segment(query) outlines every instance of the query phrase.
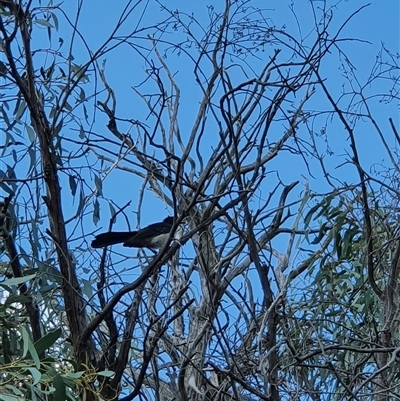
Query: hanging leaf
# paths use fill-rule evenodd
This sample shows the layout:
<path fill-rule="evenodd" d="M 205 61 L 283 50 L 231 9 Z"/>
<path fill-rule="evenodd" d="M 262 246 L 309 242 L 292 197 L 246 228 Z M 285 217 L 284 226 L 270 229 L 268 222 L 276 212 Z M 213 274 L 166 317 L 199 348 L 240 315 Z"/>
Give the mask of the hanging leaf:
<path fill-rule="evenodd" d="M 60 134 L 62 127 L 63 129 L 63 124 L 64 122 L 62 118 L 61 117 L 60 121 L 54 129 L 53 132 L 53 136 L 59 136 L 59 132 Z"/>
<path fill-rule="evenodd" d="M 95 173 L 94 176 L 94 181 L 97 191 L 97 195 L 99 196 L 103 196 L 102 187 L 102 181 Z"/>
<path fill-rule="evenodd" d="M 85 138 L 84 127 L 83 129 L 82 125 L 80 125 L 79 134 L 80 139 L 84 139 Z"/>
<path fill-rule="evenodd" d="M 59 28 L 59 24 L 58 19 L 56 15 L 57 14 L 51 13 L 50 14 L 53 20 L 55 29 L 56 29 L 57 32 Z"/>
<path fill-rule="evenodd" d="M 87 123 L 89 121 L 89 117 L 87 111 L 87 109 L 84 103 L 83 106 L 84 116 Z"/>
<path fill-rule="evenodd" d="M 72 111 L 73 109 L 71 105 L 66 101 L 64 104 L 65 109 L 68 111 Z"/>
<path fill-rule="evenodd" d="M 54 28 L 54 26 L 48 21 L 44 19 L 36 19 L 34 22 L 37 24 L 45 27 Z"/>
<path fill-rule="evenodd" d="M 53 379 L 53 385 L 55 389 L 54 395 L 53 396 L 53 400 L 56 401 L 65 401 L 67 400 L 66 387 L 63 378 L 58 373 Z"/>
<path fill-rule="evenodd" d="M 114 207 L 111 203 L 109 203 L 110 213 L 111 216 L 115 216 L 116 212 L 115 208 Z"/>
<path fill-rule="evenodd" d="M 74 176 L 70 175 L 69 176 L 69 184 L 71 191 L 72 196 L 75 196 L 77 188 L 77 184 Z"/>
<path fill-rule="evenodd" d="M 86 95 L 84 90 L 81 86 L 80 88 L 79 99 L 77 102 L 82 102 L 86 100 Z"/>
<path fill-rule="evenodd" d="M 97 224 L 100 219 L 100 206 L 98 201 L 97 198 L 94 202 L 93 220 L 94 224 L 97 225 Z"/>
<path fill-rule="evenodd" d="M 21 333 L 23 345 L 22 354 L 22 359 L 23 357 L 24 359 L 27 354 L 29 348 L 29 344 L 30 340 L 29 339 L 29 335 L 27 331 L 24 326 L 20 326 L 19 328 L 19 332 Z"/>
<path fill-rule="evenodd" d="M 29 352 L 37 369 L 40 369 L 40 360 L 37 352 L 34 346 L 34 345 L 30 339 L 28 339 L 28 346 Z"/>
<path fill-rule="evenodd" d="M 320 204 L 316 204 L 310 209 L 304 219 L 304 225 L 307 229 L 309 226 L 309 224 L 313 215 L 318 209 L 321 205 Z"/>
<path fill-rule="evenodd" d="M 2 106 L 0 108 L 1 114 L 2 112 L 3 119 L 7 126 L 7 129 L 10 129 L 11 127 L 11 125 L 7 114 Z"/>
<path fill-rule="evenodd" d="M 25 125 L 26 131 L 28 135 L 28 137 L 31 143 L 33 143 L 34 142 L 36 138 L 36 134 L 33 129 L 30 125 Z"/>

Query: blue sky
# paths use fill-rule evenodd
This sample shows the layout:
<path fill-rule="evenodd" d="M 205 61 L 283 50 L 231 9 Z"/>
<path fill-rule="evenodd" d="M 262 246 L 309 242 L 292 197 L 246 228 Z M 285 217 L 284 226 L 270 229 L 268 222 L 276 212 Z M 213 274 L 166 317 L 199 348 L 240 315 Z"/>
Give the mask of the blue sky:
<path fill-rule="evenodd" d="M 355 66 L 360 82 L 364 82 L 371 70 L 382 43 L 394 51 L 399 50 L 399 4 L 394 0 L 383 2 L 376 0 L 356 15 L 345 29 L 340 37 L 353 39 L 341 45 Z M 132 49 L 123 45 L 107 56 L 106 73 L 108 81 L 118 95 L 118 115 L 136 119 L 140 114 L 142 105 L 134 95 L 131 87 L 137 85 L 144 79 L 142 59 L 138 58 Z M 98 1 L 93 8 L 93 3 L 85 0 L 79 27 L 90 48 L 94 49 L 101 44 L 114 28 L 123 4 Z M 289 8 L 289 1 L 251 1 L 250 5 L 256 7 L 267 7 L 271 25 L 278 27 L 286 27 L 287 31 L 295 35 L 300 33 L 306 37 L 312 27 L 311 7 L 305 2 L 294 2 L 294 9 L 298 22 Z M 166 60 L 181 87 L 183 101 L 180 106 L 182 118 L 180 122 L 182 128 L 190 129 L 196 110 L 196 104 L 190 103 L 190 96 L 195 93 L 194 102 L 198 101 L 199 91 L 193 81 L 193 65 L 185 56 L 175 57 L 170 54 Z M 142 2 L 139 8 L 129 18 L 129 22 L 121 31 L 126 33 L 138 25 L 154 24 L 166 16 L 154 2 Z M 386 155 L 376 151 L 379 142 L 364 133 L 357 133 L 363 159 L 368 165 L 378 161 Z M 334 12 L 332 26 L 332 32 L 344 22 L 350 14 L 368 3 L 360 0 L 340 1 Z M 168 3 L 168 7 L 191 14 L 201 21 L 207 21 L 207 2 L 174 1 Z M 338 79 L 337 86 L 330 84 L 330 90 L 337 91 L 336 96 L 340 95 L 343 81 L 337 58 L 337 54 L 334 50 L 323 66 L 328 82 Z M 328 132 L 329 144 L 335 153 L 332 162 L 332 167 L 337 162 L 338 156 L 347 147 L 346 134 L 341 127 L 337 132 L 334 125 Z M 376 101 L 377 119 L 389 130 L 387 116 L 398 119 L 397 104 L 383 105 Z M 78 62 L 87 60 L 87 55 L 78 45 L 74 55 Z M 183 37 L 176 32 L 176 37 L 166 32 L 161 38 L 167 40 L 179 40 Z M 74 2 L 67 2 L 64 8 L 71 7 L 69 13 L 72 18 L 75 11 L 73 7 Z M 379 85 L 386 89 L 386 82 L 380 82 L 371 88 L 371 92 L 379 90 Z M 215 10 L 225 2 L 213 2 Z M 373 156 L 370 151 L 371 142 L 375 143 Z M 137 41 L 148 47 L 145 38 Z M 314 5 L 322 7 L 323 2 L 314 1 Z M 356 42 L 354 38 L 371 43 Z M 145 12 L 143 17 L 138 10 Z M 311 101 L 318 103 L 320 99 Z M 102 116 L 96 115 L 100 121 Z"/>
<path fill-rule="evenodd" d="M 347 41 L 340 43 L 354 67 L 361 86 L 366 81 L 374 65 L 377 55 L 383 44 L 394 52 L 399 50 L 399 6 L 397 1 L 387 1 L 382 8 L 382 2 L 375 0 L 357 14 L 343 30 L 339 38 Z M 106 74 L 108 82 L 115 91 L 118 104 L 118 117 L 140 119 L 152 127 L 154 120 L 142 117 L 148 115 L 148 111 L 131 89 L 145 80 L 143 59 L 129 45 L 123 45 L 106 55 Z M 326 153 L 324 160 L 330 171 L 338 180 L 348 183 L 359 182 L 356 170 L 350 162 L 348 134 L 340 123 L 327 115 L 315 121 L 314 131 L 325 129 L 327 136 L 320 139 L 321 153 Z M 300 196 L 305 180 L 309 180 L 311 189 L 319 193 L 332 190 L 324 179 L 318 163 L 309 157 L 310 174 L 301 158 L 294 158 L 289 154 L 271 162 L 268 167 L 269 177 L 266 182 L 262 196 L 266 197 L 275 180 L 277 173 L 286 184 L 299 179 L 301 183 L 293 196 L 293 200 Z M 307 2 L 294 2 L 293 13 L 286 1 L 254 1 L 249 4 L 254 7 L 267 7 L 268 24 L 283 29 L 297 37 L 301 35 L 311 44 L 314 39 L 312 11 Z M 179 121 L 181 133 L 189 132 L 194 122 L 201 93 L 194 80 L 193 63 L 183 54 L 178 57 L 176 53 L 169 52 L 166 61 L 181 89 L 180 117 Z M 97 2 L 95 8 L 91 2 L 85 1 L 79 25 L 80 31 L 91 49 L 102 44 L 114 28 L 122 7 L 117 3 Z M 135 228 L 139 189 L 143 182 L 130 174 L 114 170 L 103 182 L 103 195 L 120 207 L 132 200 L 131 206 L 127 210 L 127 218 L 118 219 L 115 228 L 122 230 L 128 228 L 127 219 L 131 228 Z M 362 163 L 366 170 L 375 165 L 387 162 L 388 157 L 370 124 L 357 124 L 356 137 Z M 139 26 L 151 25 L 166 18 L 167 14 L 153 2 L 142 2 L 139 7 L 129 18 L 129 23 L 122 28 L 121 34 L 126 34 Z M 321 70 L 335 99 L 339 99 L 343 91 L 348 90 L 339 64 L 337 51 L 333 49 L 323 62 Z M 164 218 L 171 210 L 148 190 L 145 194 L 141 226 Z M 338 2 L 333 11 L 331 33 L 336 32 L 349 16 L 368 3 L 358 0 Z M 372 104 L 376 120 L 392 139 L 388 118 L 392 117 L 398 122 L 398 102 L 385 104 L 376 99 Z M 190 14 L 207 24 L 207 3 L 191 1 L 168 2 L 169 7 Z M 307 104 L 306 109 L 331 110 L 324 96 L 316 96 Z M 137 35 L 137 42 L 143 45 L 141 52 L 149 55 L 149 60 L 159 64 L 150 50 L 146 32 Z M 106 129 L 107 119 L 97 111 L 93 131 L 109 135 Z M 367 93 L 386 92 L 390 83 L 384 81 L 376 81 L 366 87 Z M 184 41 L 185 35 L 179 32 L 172 33 L 154 33 L 157 38 L 175 42 Z M 107 229 L 110 214 L 106 202 L 101 202 L 101 219 L 97 227 Z M 260 68 L 272 51 L 272 47 L 260 53 L 259 59 L 251 59 L 251 68 Z M 216 136 L 210 127 L 209 142 L 204 141 L 201 147 L 206 157 L 215 142 Z M 87 60 L 87 53 L 78 42 L 74 54 L 77 63 Z M 286 246 L 286 240 L 283 236 L 276 243 L 277 248 L 283 252 Z M 277 125 L 271 135 L 281 136 L 284 125 Z M 133 255 L 117 246 L 112 250 L 128 255 Z M 75 11 L 72 2 L 65 6 L 71 7 L 69 13 L 72 18 Z M 202 28 L 193 23 L 192 30 L 201 33 Z M 130 124 L 120 124 L 121 131 L 130 129 Z M 212 2 L 216 10 L 225 2 Z M 349 98 L 345 96 L 340 104 L 345 105 Z M 323 2 L 313 2 L 315 7 L 322 6 Z M 237 81 L 245 79 L 238 72 Z M 328 147 L 334 154 L 328 155 Z"/>
<path fill-rule="evenodd" d="M 127 18 L 117 35 L 125 35 L 143 26 L 155 26 L 149 30 L 135 34 L 134 42 L 142 46 L 139 50 L 125 44 L 116 47 L 99 60 L 99 64 L 106 62 L 105 75 L 117 98 L 117 116 L 128 119 L 141 119 L 151 130 L 155 121 L 148 116 L 148 110 L 132 89 L 142 83 L 146 78 L 145 69 L 150 67 L 138 53 L 148 57 L 147 62 L 159 65 L 149 43 L 148 34 L 153 34 L 158 40 L 184 43 L 186 36 L 180 31 L 159 32 L 160 23 L 170 15 L 155 1 L 142 1 Z M 397 1 L 389 0 L 384 3 L 374 0 L 369 3 L 358 0 L 335 2 L 330 32 L 335 32 L 344 23 L 351 13 L 366 5 L 342 31 L 340 38 L 346 40 L 340 44 L 354 66 L 361 85 L 367 80 L 382 44 L 394 52 L 399 50 L 399 6 Z M 83 3 L 77 28 L 82 36 L 75 34 L 72 53 L 76 64 L 84 64 L 89 58 L 88 47 L 93 53 L 110 35 L 114 29 L 126 2 L 87 1 Z M 255 1 L 248 2 L 248 13 L 255 13 L 256 7 L 265 7 L 264 14 L 268 25 L 284 30 L 296 37 L 303 37 L 306 43 L 312 44 L 315 39 L 312 9 L 308 2 L 294 2 L 292 8 L 289 1 Z M 348 135 L 340 124 L 324 115 L 314 122 L 313 129 L 317 132 L 325 128 L 327 135 L 320 140 L 321 153 L 326 153 L 324 161 L 339 180 L 353 182 L 358 180 L 355 168 L 348 163 Z M 183 52 L 180 56 L 169 50 L 165 59 L 181 90 L 179 124 L 183 138 L 191 129 L 196 115 L 201 93 L 194 79 L 193 62 Z M 120 208 L 131 200 L 131 206 L 127 210 L 127 219 L 118 219 L 116 227 L 121 230 L 126 229 L 128 220 L 133 229 L 136 225 L 136 217 L 134 213 L 137 209 L 139 191 L 142 181 L 131 174 L 115 170 L 103 180 L 103 196 Z M 278 174 L 285 183 L 308 180 L 313 191 L 323 192 L 331 189 L 324 180 L 318 163 L 309 158 L 310 172 L 306 168 L 303 159 L 288 154 L 269 163 L 269 178 L 266 189 L 274 183 L 273 175 Z M 370 166 L 388 160 L 381 144 L 370 124 L 356 128 L 356 137 L 363 165 L 368 170 Z M 337 50 L 331 49 L 320 69 L 336 100 L 347 89 L 339 63 Z M 200 25 L 207 26 L 209 9 L 206 2 L 188 1 L 170 1 L 168 7 L 195 17 L 199 24 L 192 23 L 190 28 L 200 36 L 205 28 Z M 171 210 L 147 190 L 141 226 L 164 218 Z M 393 143 L 388 118 L 392 117 L 398 122 L 398 102 L 387 104 L 372 100 L 375 118 Z M 87 103 L 90 124 L 83 128 L 107 136 L 111 136 L 106 127 L 108 119 L 94 107 L 92 100 Z M 67 52 L 73 34 L 64 17 L 58 14 L 60 30 L 52 36 L 53 45 L 57 43 L 58 37 L 64 38 L 63 51 Z M 260 50 L 247 67 L 246 73 L 260 69 L 273 50 L 272 46 Z M 201 145 L 204 158 L 208 156 L 211 148 L 215 146 L 217 127 L 210 125 L 208 138 Z M 323 96 L 316 96 L 306 105 L 306 110 L 318 109 L 322 111 L 330 107 Z M 107 228 L 110 213 L 106 202 L 101 202 L 101 218 L 97 228 Z M 365 89 L 371 93 L 386 92 L 390 82 L 375 81 Z M 62 6 L 68 18 L 73 22 L 77 12 L 77 2 L 67 1 Z M 67 218 L 74 215 L 78 201 L 65 196 L 65 214 Z M 36 35 L 34 40 L 38 47 L 48 46 L 47 30 L 43 27 L 41 39 Z M 72 123 L 62 131 L 65 136 L 71 138 L 77 135 L 78 124 Z M 86 185 L 86 195 L 95 190 L 93 175 L 88 175 Z M 277 124 L 271 132 L 271 138 L 281 136 L 285 124 Z M 131 124 L 119 123 L 120 131 L 135 134 Z M 239 82 L 245 79 L 241 69 L 237 68 L 237 74 L 231 77 Z M 214 12 L 222 8 L 224 1 L 213 1 Z M 45 67 L 49 66 L 52 58 L 45 54 L 43 58 Z M 86 95 L 97 79 L 92 74 Z M 324 1 L 313 1 L 314 8 L 323 7 Z M 86 228 L 90 230 L 90 209 L 86 219 Z M 97 100 L 104 100 L 105 94 L 98 94 Z M 65 176 L 64 189 L 68 187 L 67 175 Z M 155 88 L 146 82 L 149 92 Z M 348 97 L 343 97 L 341 105 L 348 101 Z M 115 45 L 114 41 L 108 45 L 109 50 Z M 327 154 L 327 148 L 333 151 L 332 155 Z M 303 190 L 299 185 L 297 196 Z M 193 54 L 197 53 L 192 49 L 188 49 Z"/>
<path fill-rule="evenodd" d="M 341 45 L 354 66 L 361 85 L 365 83 L 383 43 L 394 52 L 399 51 L 399 3 L 394 0 L 382 1 L 374 0 L 369 3 L 359 0 L 334 2 L 331 32 L 335 32 L 353 12 L 366 5 L 342 31 L 340 38 L 344 40 Z M 137 50 L 125 43 L 108 52 L 98 63 L 106 62 L 105 76 L 116 94 L 118 105 L 117 113 L 119 117 L 130 119 L 141 119 L 151 130 L 155 121 L 148 117 L 148 110 L 132 89 L 145 81 L 145 69 L 149 67 L 139 55 Z M 113 32 L 126 2 L 83 1 L 78 27 L 81 36 L 74 34 L 73 54 L 76 64 L 85 63 L 89 58 L 88 48 L 94 52 Z M 257 7 L 265 7 L 266 23 L 279 29 L 283 29 L 297 38 L 301 36 L 311 44 L 313 40 L 313 22 L 312 9 L 308 2 L 294 2 L 292 7 L 290 1 L 255 1 L 248 2 L 248 13 L 254 13 Z M 170 15 L 155 1 L 142 1 L 127 18 L 117 35 L 124 35 L 143 26 L 154 26 L 154 28 L 135 34 L 135 43 L 142 46 L 139 51 L 148 58 L 148 63 L 159 65 L 152 51 L 147 35 L 151 33 L 159 40 L 184 43 L 186 36 L 179 31 L 159 33 L 160 22 Z M 179 118 L 180 129 L 183 135 L 191 130 L 197 110 L 201 93 L 194 79 L 193 63 L 183 52 L 180 56 L 170 51 L 165 59 L 181 90 L 181 98 Z M 329 168 L 341 181 L 352 182 L 358 179 L 354 166 L 348 164 L 348 135 L 340 124 L 325 117 L 315 122 L 314 131 L 326 129 L 327 137 L 321 139 L 321 153 L 326 152 L 327 145 L 334 155 L 326 155 L 324 160 Z M 103 195 L 120 207 L 132 200 L 128 219 L 134 228 L 136 221 L 133 212 L 137 207 L 139 189 L 142 181 L 127 173 L 114 171 L 103 181 Z M 311 175 L 302 159 L 289 157 L 278 158 L 269 165 L 269 172 L 276 171 L 285 182 L 307 178 L 312 189 L 321 192 L 331 190 L 322 177 L 318 163 L 309 158 Z M 356 137 L 363 165 L 366 169 L 387 160 L 387 156 L 370 124 L 356 129 Z M 321 70 L 335 99 L 339 99 L 345 87 L 337 51 L 333 49 L 322 64 Z M 208 2 L 186 1 L 169 1 L 168 7 L 195 17 L 200 24 L 193 23 L 190 28 L 200 36 L 208 21 Z M 372 101 L 374 116 L 384 132 L 388 133 L 389 145 L 394 145 L 391 134 L 388 118 L 392 117 L 398 122 L 398 102 L 386 104 L 377 99 Z M 171 210 L 166 207 L 150 193 L 146 193 L 145 206 L 142 225 L 164 218 Z M 88 101 L 87 106 L 90 123 L 84 127 L 100 134 L 110 135 L 106 128 L 107 118 L 93 107 L 93 101 Z M 58 14 L 60 28 L 58 33 L 53 31 L 53 47 L 60 36 L 64 40 L 63 51 L 67 51 L 73 34 L 64 17 Z M 260 50 L 245 73 L 259 69 L 270 55 L 274 46 Z M 210 125 L 209 136 L 200 146 L 206 158 L 215 143 L 217 127 Z M 374 82 L 366 88 L 367 93 L 387 92 L 390 82 L 382 80 Z M 77 2 L 68 0 L 61 6 L 72 23 L 76 19 Z M 306 108 L 324 110 L 328 107 L 325 98 L 316 96 L 310 101 Z M 47 30 L 43 27 L 41 39 L 36 32 L 34 42 L 38 48 L 48 46 Z M 100 227 L 107 227 L 110 214 L 106 204 L 102 203 Z M 63 130 L 65 137 L 76 137 L 78 126 L 72 123 Z M 66 198 L 66 217 L 72 216 L 78 203 Z M 120 130 L 135 135 L 131 125 L 120 123 Z M 214 10 L 219 11 L 225 1 L 212 1 Z M 43 67 L 49 67 L 51 56 L 43 54 Z M 121 219 L 117 222 L 119 230 L 127 227 L 126 220 Z M 279 136 L 282 132 L 284 125 L 271 132 L 271 136 Z M 238 76 L 231 76 L 239 82 L 245 78 L 238 67 Z M 86 92 L 90 95 L 90 88 L 96 81 L 93 74 Z M 324 1 L 313 1 L 314 8 L 323 7 Z M 89 176 L 86 191 L 95 187 Z M 99 94 L 97 100 L 104 100 L 105 94 Z M 343 97 L 341 105 L 348 101 L 348 97 Z M 108 45 L 109 50 L 117 41 L 115 41 Z M 68 185 L 65 180 L 64 188 Z"/>

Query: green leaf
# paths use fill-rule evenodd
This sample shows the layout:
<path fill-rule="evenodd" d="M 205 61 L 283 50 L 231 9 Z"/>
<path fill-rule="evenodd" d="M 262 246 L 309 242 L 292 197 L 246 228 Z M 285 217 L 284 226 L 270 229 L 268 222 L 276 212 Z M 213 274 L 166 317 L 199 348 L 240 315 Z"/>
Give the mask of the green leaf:
<path fill-rule="evenodd" d="M 77 187 L 77 184 L 75 178 L 71 175 L 69 175 L 69 184 L 71 191 L 72 196 L 75 196 Z"/>
<path fill-rule="evenodd" d="M 80 125 L 79 136 L 80 139 L 84 139 L 85 137 L 84 129 L 82 125 Z"/>
<path fill-rule="evenodd" d="M 74 372 L 63 374 L 64 377 L 67 378 L 75 380 L 75 379 L 79 379 L 83 376 L 84 372 L 82 371 L 78 371 L 80 372 Z"/>
<path fill-rule="evenodd" d="M 36 276 L 36 274 L 33 274 L 22 277 L 19 277 L 8 279 L 0 283 L 0 285 L 6 286 L 10 286 L 17 285 L 27 282 L 35 278 Z"/>
<path fill-rule="evenodd" d="M 7 126 L 7 129 L 10 129 L 11 127 L 10 122 L 8 116 L 3 107 L 0 107 L 0 110 L 2 114 L 3 118 L 3 119 L 5 122 Z"/>
<path fill-rule="evenodd" d="M 33 147 L 29 147 L 28 152 L 30 162 L 29 171 L 32 171 L 36 165 L 37 155 Z"/>
<path fill-rule="evenodd" d="M 85 105 L 84 103 L 83 106 L 84 116 L 87 123 L 89 122 L 89 118 L 86 106 Z"/>
<path fill-rule="evenodd" d="M 54 107 L 52 107 L 50 111 L 49 116 L 51 118 L 53 118 L 55 114 L 57 109 Z"/>
<path fill-rule="evenodd" d="M 11 166 L 7 165 L 7 178 L 10 180 L 16 180 L 17 178 L 16 173 L 15 175 L 15 171 Z"/>
<path fill-rule="evenodd" d="M 53 399 L 55 401 L 64 401 L 67 399 L 66 388 L 65 384 L 61 375 L 57 374 L 54 378 L 53 381 L 53 385 L 55 389 L 55 391 Z"/>
<path fill-rule="evenodd" d="M 19 106 L 15 116 L 15 120 L 19 122 L 26 109 L 27 106 L 25 101 L 22 101 Z"/>
<path fill-rule="evenodd" d="M 24 358 L 27 354 L 29 347 L 30 340 L 29 339 L 29 335 L 27 331 L 24 326 L 20 326 L 19 329 L 20 332 L 22 337 L 23 343 L 23 350 L 22 357 Z"/>
<path fill-rule="evenodd" d="M 13 191 L 5 184 L 1 182 L 2 180 L 1 174 L 0 176 L 0 188 L 2 189 L 10 195 L 14 195 L 14 191 Z"/>
<path fill-rule="evenodd" d="M 31 242 L 32 246 L 31 248 L 31 252 L 33 255 L 35 259 L 39 259 L 39 252 L 41 251 L 42 243 L 43 242 L 39 241 L 38 234 L 38 228 L 37 224 L 38 222 L 34 219 L 32 219 L 31 224 L 31 235 L 32 233 Z"/>
<path fill-rule="evenodd" d="M 58 19 L 56 15 L 57 14 L 51 13 L 50 14 L 53 20 L 56 31 L 58 31 L 59 27 Z"/>
<path fill-rule="evenodd" d="M 111 216 L 116 216 L 116 211 L 114 207 L 111 203 L 109 203 L 110 213 Z M 115 217 L 114 218 L 115 220 Z"/>
<path fill-rule="evenodd" d="M 80 191 L 79 200 L 79 204 L 76 213 L 79 216 L 83 209 L 85 205 L 86 201 L 86 199 L 84 195 L 83 196 L 83 191 Z"/>
<path fill-rule="evenodd" d="M 321 205 L 319 204 L 315 205 L 308 211 L 308 212 L 304 219 L 304 226 L 307 227 L 308 227 L 311 220 L 311 218 L 313 215 L 318 209 Z"/>
<path fill-rule="evenodd" d="M 57 137 L 63 127 L 64 121 L 61 117 L 60 121 L 54 129 L 53 132 L 53 136 L 56 137 Z"/>
<path fill-rule="evenodd" d="M 63 277 L 59 271 L 54 267 L 54 263 L 52 259 L 50 259 L 46 261 L 45 268 L 46 276 L 48 280 L 52 283 L 57 283 L 55 284 L 62 285 L 63 283 Z"/>
<path fill-rule="evenodd" d="M 63 379 L 64 383 L 67 387 L 74 388 L 78 380 L 76 379 L 80 379 L 84 373 L 85 372 L 79 372 L 71 373 L 73 372 L 69 373 L 65 373 L 61 375 L 62 379 Z"/>
<path fill-rule="evenodd" d="M 41 372 L 35 368 L 28 368 L 28 369 L 31 374 L 33 378 L 33 385 L 35 385 L 40 381 L 41 377 Z"/>
<path fill-rule="evenodd" d="M 28 135 L 28 137 L 31 143 L 33 143 L 35 141 L 36 137 L 36 135 L 32 127 L 28 125 L 25 125 L 26 131 Z"/>
<path fill-rule="evenodd" d="M 48 21 L 44 19 L 36 19 L 35 22 L 36 23 L 43 26 L 51 28 L 54 28 L 54 26 Z"/>
<path fill-rule="evenodd" d="M 96 199 L 94 203 L 93 220 L 94 224 L 97 224 L 100 219 L 100 206 L 98 200 Z"/>
<path fill-rule="evenodd" d="M 36 350 L 39 355 L 48 349 L 61 337 L 62 333 L 62 332 L 61 328 L 57 328 L 56 330 L 49 331 L 49 332 L 37 341 L 34 344 Z"/>
<path fill-rule="evenodd" d="M 102 190 L 102 182 L 100 178 L 95 174 L 94 175 L 94 182 L 97 189 L 98 195 L 101 196 L 103 195 Z"/>
<path fill-rule="evenodd" d="M 83 289 L 83 294 L 87 296 L 89 299 L 93 296 L 93 292 L 92 283 L 88 280 L 82 279 Z"/>
<path fill-rule="evenodd" d="M 341 236 L 340 231 L 337 231 L 335 236 L 334 239 L 334 248 L 336 249 L 337 257 L 340 260 L 342 256 L 342 249 L 341 244 L 342 240 Z"/>
<path fill-rule="evenodd" d="M 46 78 L 47 80 L 51 80 L 52 77 L 55 69 L 55 63 L 53 60 L 53 62 L 50 66 L 50 67 L 46 69 Z M 49 92 L 52 90 L 48 89 Z"/>
<path fill-rule="evenodd" d="M 3 357 L 2 362 L 6 364 L 11 362 L 14 357 L 14 353 L 11 349 L 10 337 L 8 331 L 4 329 L 0 331 L 2 331 L 2 355 Z"/>
<path fill-rule="evenodd" d="M 15 144 L 15 140 L 13 136 L 8 132 L 7 131 L 3 133 L 3 140 L 5 145 L 10 144 Z M 3 146 L 2 151 L 0 154 L 0 156 L 3 156 L 5 152 L 6 151 L 8 146 Z"/>
<path fill-rule="evenodd" d="M 14 303 L 18 303 L 23 304 L 27 302 L 31 302 L 31 298 L 27 296 L 23 295 L 15 294 L 11 294 L 6 300 L 4 305 L 7 307 L 12 304 Z"/>
<path fill-rule="evenodd" d="M 11 396 L 13 395 L 0 394 L 0 400 L 3 401 L 26 401 L 26 399 L 25 397 Z"/>
<path fill-rule="evenodd" d="M 80 89 L 79 98 L 79 102 L 82 102 L 86 100 L 86 95 L 84 90 L 82 89 L 84 88 L 78 88 Z"/>
<path fill-rule="evenodd" d="M 327 230 L 326 229 L 324 226 L 321 226 L 320 230 L 318 234 L 311 243 L 313 245 L 319 244 L 324 237 Z"/>
<path fill-rule="evenodd" d="M 30 339 L 28 341 L 28 348 L 34 363 L 36 368 L 39 369 L 40 369 L 40 360 L 37 352 L 34 345 Z"/>
<path fill-rule="evenodd" d="M 73 109 L 71 105 L 66 101 L 64 104 L 65 109 L 68 111 L 72 111 Z"/>
<path fill-rule="evenodd" d="M 331 203 L 333 199 L 333 195 L 328 195 L 328 196 L 324 198 L 320 205 L 321 207 L 321 209 L 317 216 L 314 219 L 314 220 L 325 214 L 329 209 L 331 205 Z"/>
<path fill-rule="evenodd" d="M 115 373 L 113 371 L 107 370 L 103 370 L 105 371 L 101 371 L 97 373 L 98 375 L 99 376 L 110 377 L 114 376 Z"/>
<path fill-rule="evenodd" d="M 4 387 L 13 392 L 13 394 L 17 395 L 18 396 L 23 396 L 24 394 L 20 389 L 16 388 L 16 387 L 9 384 L 5 384 Z"/>

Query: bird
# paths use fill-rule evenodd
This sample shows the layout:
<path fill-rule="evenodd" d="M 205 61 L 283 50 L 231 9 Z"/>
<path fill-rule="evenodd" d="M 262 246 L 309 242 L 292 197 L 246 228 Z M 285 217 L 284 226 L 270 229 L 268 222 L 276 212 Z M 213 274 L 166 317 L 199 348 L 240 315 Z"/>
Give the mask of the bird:
<path fill-rule="evenodd" d="M 137 231 L 125 231 L 123 232 L 111 231 L 99 234 L 94 239 L 91 244 L 92 248 L 100 248 L 115 244 L 122 243 L 124 247 L 144 248 L 157 249 L 162 249 L 167 242 L 173 224 L 174 218 L 168 215 L 162 222 L 153 223 Z"/>

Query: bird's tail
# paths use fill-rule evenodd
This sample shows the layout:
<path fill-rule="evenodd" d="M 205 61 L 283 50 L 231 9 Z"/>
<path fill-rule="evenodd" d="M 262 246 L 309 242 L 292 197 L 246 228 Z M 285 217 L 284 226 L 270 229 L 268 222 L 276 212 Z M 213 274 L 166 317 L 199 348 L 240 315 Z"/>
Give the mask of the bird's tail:
<path fill-rule="evenodd" d="M 110 231 L 111 232 L 100 233 L 102 234 L 97 235 L 91 244 L 92 248 L 99 248 L 104 247 L 115 244 L 122 243 L 128 240 L 134 236 L 137 232 L 135 231 L 118 232 L 114 232 Z"/>

